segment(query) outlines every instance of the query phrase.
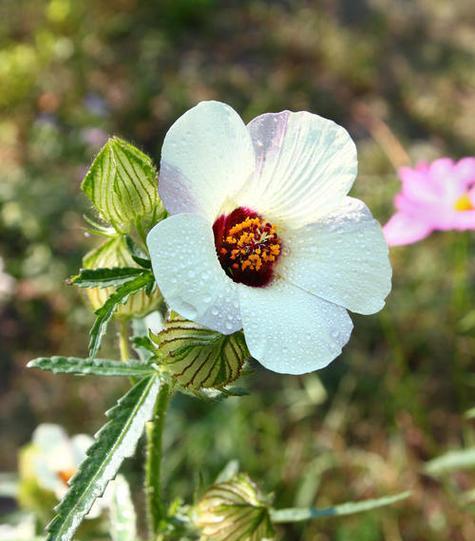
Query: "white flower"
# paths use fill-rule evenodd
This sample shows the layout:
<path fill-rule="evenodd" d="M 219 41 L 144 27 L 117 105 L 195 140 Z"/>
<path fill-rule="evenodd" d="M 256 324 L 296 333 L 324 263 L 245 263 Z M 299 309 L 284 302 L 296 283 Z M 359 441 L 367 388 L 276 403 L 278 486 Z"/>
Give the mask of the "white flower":
<path fill-rule="evenodd" d="M 6 524 L 0 524 L 0 541 L 32 541 L 35 537 L 35 523 L 33 515 L 28 515 L 19 523 L 14 525 Z"/>
<path fill-rule="evenodd" d="M 379 225 L 363 202 L 347 196 L 357 173 L 356 148 L 346 130 L 331 121 L 307 112 L 285 112 L 260 115 L 246 126 L 232 108 L 219 102 L 202 102 L 179 118 L 166 134 L 162 152 L 159 193 L 171 216 L 154 227 L 147 239 L 156 280 L 169 306 L 183 316 L 227 335 L 243 328 L 251 355 L 275 372 L 299 374 L 322 368 L 338 356 L 350 337 L 352 325 L 347 309 L 364 315 L 380 311 L 391 286 L 391 271 L 386 244 Z"/>
<path fill-rule="evenodd" d="M 68 489 L 70 479 L 77 473 L 80 464 L 86 457 L 86 452 L 94 440 L 90 436 L 83 434 L 74 435 L 70 438 L 61 426 L 53 424 L 41 424 L 34 430 L 32 441 L 34 451 L 33 458 L 33 471 L 39 486 L 44 489 L 53 492 L 59 500 L 63 498 Z M 88 515 L 88 519 L 97 518 L 110 500 L 106 492 L 104 497 L 96 501 Z"/>

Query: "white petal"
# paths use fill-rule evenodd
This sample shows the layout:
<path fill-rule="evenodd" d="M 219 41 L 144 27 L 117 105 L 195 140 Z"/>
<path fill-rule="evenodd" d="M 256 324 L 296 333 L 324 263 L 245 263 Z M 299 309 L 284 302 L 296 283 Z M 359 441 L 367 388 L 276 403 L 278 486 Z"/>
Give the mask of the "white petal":
<path fill-rule="evenodd" d="M 150 252 L 154 275 L 162 294 L 170 307 L 184 317 L 227 335 L 242 328 L 236 284 L 225 274 L 217 258 L 211 225 L 202 217 L 194 214 L 179 214 L 168 218 L 156 225 L 148 235 L 147 244 Z"/>
<path fill-rule="evenodd" d="M 85 434 L 79 434 L 71 437 L 71 444 L 74 460 L 75 466 L 79 466 L 86 456 L 87 451 L 92 444 L 94 443 L 94 439 L 90 436 Z"/>
<path fill-rule="evenodd" d="M 317 115 L 306 112 L 285 112 L 265 114 L 254 119 L 248 126 L 253 142 L 256 154 L 256 173 L 244 187 L 237 200 L 242 205 L 257 210 L 271 220 L 280 220 L 292 226 L 300 226 L 314 221 L 339 205 L 351 188 L 357 172 L 356 148 L 347 131 L 333 122 Z"/>
<path fill-rule="evenodd" d="M 353 327 L 350 317 L 345 309 L 310 294 L 282 280 L 277 280 L 268 287 L 260 288 L 240 287 L 241 310 L 246 342 L 252 356 L 266 367 L 275 372 L 291 374 L 301 374 L 323 368 L 340 354 L 342 348 L 348 341 Z"/>
<path fill-rule="evenodd" d="M 199 213 L 209 217 L 213 222 L 225 199 L 232 196 L 242 186 L 254 169 L 255 165 L 255 158 L 252 144 L 248 130 L 239 116 L 230 106 L 219 102 L 209 101 L 200 103 L 180 117 L 169 130 L 163 143 L 159 184 L 159 193 L 169 213 L 174 214 L 186 212 Z"/>
<path fill-rule="evenodd" d="M 65 430 L 59 425 L 45 423 L 38 426 L 35 430 L 32 439 L 33 445 L 37 451 L 34 456 L 33 461 L 33 468 L 38 481 L 41 486 L 56 493 L 63 486 L 62 482 L 58 476 L 58 472 L 62 470 L 68 470 L 75 467 L 70 440 Z"/>
<path fill-rule="evenodd" d="M 354 198 L 346 198 L 346 202 L 337 210 L 316 223 L 297 230 L 287 231 L 284 236 L 285 254 L 281 259 L 277 272 L 287 280 L 312 293 L 355 312 L 366 314 L 375 313 L 383 307 L 385 299 L 391 288 L 391 268 L 388 255 L 388 248 L 383 236 L 381 228 L 364 203 Z"/>
<path fill-rule="evenodd" d="M 60 426 L 55 424 L 43 423 L 38 426 L 35 430 L 32 437 L 33 444 L 37 446 L 42 453 L 47 456 L 58 448 L 61 448 L 69 445 L 69 438 L 65 430 Z"/>

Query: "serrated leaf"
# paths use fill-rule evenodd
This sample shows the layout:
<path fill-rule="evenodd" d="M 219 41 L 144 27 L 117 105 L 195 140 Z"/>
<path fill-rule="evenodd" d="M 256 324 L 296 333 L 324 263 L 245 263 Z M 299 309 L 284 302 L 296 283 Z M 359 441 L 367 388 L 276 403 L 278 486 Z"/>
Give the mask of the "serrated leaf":
<path fill-rule="evenodd" d="M 269 510 L 269 502 L 259 493 L 258 489 L 251 479 L 245 474 L 239 474 L 227 482 L 219 483 L 214 485 L 206 491 L 196 506 L 194 514 L 194 521 L 201 532 L 201 541 L 270 541 L 274 539 L 274 533 L 270 519 Z"/>
<path fill-rule="evenodd" d="M 271 510 L 271 518 L 273 523 L 288 523 L 297 522 L 334 516 L 342 516 L 365 512 L 378 508 L 394 504 L 407 498 L 410 496 L 410 492 L 404 492 L 398 494 L 375 499 L 359 501 L 360 502 L 350 502 L 326 508 L 294 508 L 275 510 Z"/>
<path fill-rule="evenodd" d="M 150 366 L 139 361 L 133 360 L 126 362 L 104 359 L 86 359 L 74 357 L 53 356 L 51 357 L 41 357 L 30 361 L 27 365 L 28 368 L 38 368 L 42 370 L 57 373 L 80 375 L 114 376 L 137 377 L 143 377 L 154 374 L 154 369 Z"/>
<path fill-rule="evenodd" d="M 132 280 L 121 286 L 109 297 L 102 307 L 95 311 L 97 317 L 90 332 L 89 353 L 89 357 L 95 357 L 107 328 L 108 323 L 116 310 L 120 304 L 124 304 L 128 299 L 130 295 L 146 287 L 149 283 L 154 281 L 153 275 L 149 272 L 141 274 Z"/>
<path fill-rule="evenodd" d="M 136 541 L 136 515 L 134 505 L 131 496 L 129 484 L 123 476 L 119 474 L 113 483 L 112 488 L 110 511 L 110 533 L 113 541 Z"/>
<path fill-rule="evenodd" d="M 119 268 L 137 269 L 138 274 L 145 273 L 148 271 L 136 265 L 127 247 L 125 236 L 121 235 L 115 237 L 109 240 L 87 254 L 83 259 L 83 268 L 94 270 L 100 269 Z M 159 290 L 155 287 L 152 295 L 148 295 L 145 288 L 130 296 L 125 304 L 120 305 L 113 315 L 119 317 L 141 317 L 153 310 L 162 300 Z M 107 300 L 115 291 L 116 287 L 99 287 L 86 289 L 87 296 L 94 310 L 101 308 Z M 155 282 L 151 280 L 150 285 L 153 289 Z"/>
<path fill-rule="evenodd" d="M 95 500 L 102 495 L 109 481 L 115 477 L 124 459 L 131 456 L 142 433 L 146 422 L 151 418 L 160 383 L 158 377 L 149 377 L 141 380 L 123 397 L 118 401 L 117 405 L 106 413 L 109 420 L 96 435 L 94 444 L 88 449 L 86 459 L 81 463 L 78 473 L 72 478 L 68 492 L 60 503 L 55 509 L 56 515 L 47 527 L 48 533 L 47 541 L 69 541 L 80 524 L 91 508 Z"/>
<path fill-rule="evenodd" d="M 150 158 L 132 145 L 117 137 L 109 139 L 97 156 L 82 183 L 81 188 L 94 205 L 104 221 L 110 224 L 120 233 L 127 233 L 132 226 L 145 219 L 153 225 L 158 215 L 164 211 L 158 195 L 157 182 L 157 172 Z"/>
<path fill-rule="evenodd" d="M 164 330 L 155 335 L 151 334 L 152 339 L 158 348 L 158 356 L 168 368 L 171 373 L 182 386 L 191 388 L 196 390 L 204 388 L 221 388 L 236 380 L 239 376 L 244 363 L 250 356 L 241 331 L 230 335 L 223 335 L 219 333 L 205 328 L 196 323 L 188 321 L 176 315 L 165 324 Z"/>
<path fill-rule="evenodd" d="M 144 273 L 144 269 L 127 267 L 117 267 L 115 268 L 81 269 L 78 275 L 72 276 L 69 281 L 73 285 L 83 288 L 96 288 L 117 287 L 126 283 L 132 280 L 136 277 Z"/>
<path fill-rule="evenodd" d="M 458 450 L 450 451 L 430 461 L 425 464 L 424 471 L 430 475 L 437 475 L 463 469 L 475 468 L 475 448 L 470 448 Z"/>

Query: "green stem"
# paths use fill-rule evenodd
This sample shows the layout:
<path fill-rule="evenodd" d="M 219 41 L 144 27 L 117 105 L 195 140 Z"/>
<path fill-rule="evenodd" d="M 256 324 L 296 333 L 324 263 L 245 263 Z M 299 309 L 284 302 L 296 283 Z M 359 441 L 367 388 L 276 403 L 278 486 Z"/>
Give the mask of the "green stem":
<path fill-rule="evenodd" d="M 128 324 L 127 320 L 121 319 L 118 321 L 119 329 L 119 334 L 118 332 L 119 340 L 119 345 L 120 357 L 122 361 L 128 361 L 130 358 L 129 342 L 128 329 Z"/>
<path fill-rule="evenodd" d="M 162 447 L 162 439 L 167 407 L 169 403 L 171 394 L 169 384 L 162 384 L 155 406 L 152 419 L 147 423 L 146 430 L 147 443 L 146 448 L 145 489 L 149 534 L 150 541 L 157 539 L 160 528 L 160 524 L 166 512 L 161 495 L 161 469 Z"/>
<path fill-rule="evenodd" d="M 468 298 L 469 269 L 470 238 L 465 232 L 457 232 L 457 236 L 453 241 L 452 258 L 454 262 L 453 282 L 452 305 L 455 317 L 461 318 L 467 310 Z"/>
<path fill-rule="evenodd" d="M 469 360 L 461 345 L 463 338 L 460 334 L 459 327 L 460 321 L 466 315 L 470 308 L 470 290 L 469 286 L 470 282 L 470 238 L 468 234 L 464 232 L 458 232 L 453 236 L 451 248 L 451 259 L 453 263 L 452 284 L 453 286 L 451 304 L 451 322 L 453 341 L 453 359 L 451 363 L 452 369 L 452 376 L 457 403 L 457 406 L 460 411 L 464 411 L 469 403 L 470 397 L 466 383 L 466 372 Z"/>

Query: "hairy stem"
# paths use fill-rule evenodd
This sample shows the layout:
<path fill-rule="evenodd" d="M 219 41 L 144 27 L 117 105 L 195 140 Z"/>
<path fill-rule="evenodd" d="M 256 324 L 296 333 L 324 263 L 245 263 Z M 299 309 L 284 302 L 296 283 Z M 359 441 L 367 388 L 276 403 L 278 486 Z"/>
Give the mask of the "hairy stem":
<path fill-rule="evenodd" d="M 147 442 L 146 447 L 145 486 L 145 490 L 149 535 L 151 541 L 156 539 L 159 532 L 161 520 L 165 517 L 165 507 L 161 495 L 161 469 L 162 447 L 162 439 L 167 407 L 171 396 L 169 384 L 162 384 L 155 406 L 153 417 L 147 424 L 146 429 Z"/>

